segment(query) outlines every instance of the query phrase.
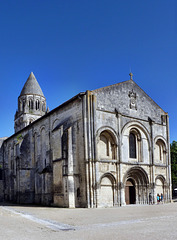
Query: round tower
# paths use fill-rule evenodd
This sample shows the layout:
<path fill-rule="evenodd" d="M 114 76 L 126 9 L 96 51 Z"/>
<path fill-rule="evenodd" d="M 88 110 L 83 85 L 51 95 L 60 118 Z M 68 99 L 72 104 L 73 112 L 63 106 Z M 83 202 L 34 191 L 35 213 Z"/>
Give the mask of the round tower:
<path fill-rule="evenodd" d="M 15 122 L 14 126 L 15 132 L 17 132 L 33 122 L 42 116 L 46 113 L 46 99 L 33 73 L 31 72 L 23 88 L 19 97 L 18 98 L 18 110 L 16 111 L 15 118 Z"/>

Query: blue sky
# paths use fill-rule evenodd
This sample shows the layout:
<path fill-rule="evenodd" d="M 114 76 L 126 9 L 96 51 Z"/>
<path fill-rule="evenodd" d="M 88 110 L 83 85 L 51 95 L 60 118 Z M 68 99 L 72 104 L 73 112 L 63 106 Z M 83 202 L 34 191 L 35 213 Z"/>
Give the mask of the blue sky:
<path fill-rule="evenodd" d="M 35 0 L 27 1 L 1 0 L 0 5 L 0 84 L 0 99 L 1 103 L 0 126 L 0 137 L 13 135 L 14 131 L 14 115 L 17 108 L 17 99 L 25 82 L 31 71 L 33 71 L 46 97 L 50 110 L 82 91 L 90 90 L 128 80 L 130 68 L 134 75 L 133 79 L 157 104 L 170 114 L 170 129 L 171 141 L 177 140 L 177 0 L 150 0 L 146 1 L 138 0 L 53 0 Z"/>

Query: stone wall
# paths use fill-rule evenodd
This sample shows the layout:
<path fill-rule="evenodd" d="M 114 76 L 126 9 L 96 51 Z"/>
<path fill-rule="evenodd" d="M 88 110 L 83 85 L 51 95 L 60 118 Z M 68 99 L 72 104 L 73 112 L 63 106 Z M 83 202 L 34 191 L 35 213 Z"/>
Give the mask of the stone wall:
<path fill-rule="evenodd" d="M 104 207 L 121 206 L 127 204 L 147 204 L 149 193 L 151 193 L 155 202 L 157 193 L 164 193 L 164 201 L 170 201 L 171 197 L 170 152 L 168 115 L 135 83 L 132 80 L 100 89 L 79 94 L 34 122 L 9 138 L 5 140 L 1 148 L 1 155 L 0 160 L 3 164 L 4 172 L 4 199 L 20 203 L 33 203 L 47 205 L 52 205 L 62 207 Z"/>
<path fill-rule="evenodd" d="M 83 140 L 82 103 L 80 99 L 76 97 L 75 101 L 72 101 L 65 106 L 57 108 L 42 118 L 17 133 L 6 140 L 3 146 L 5 161 L 5 200 L 8 200 L 21 203 L 33 203 L 49 205 L 54 205 L 66 207 L 73 206 L 86 206 L 86 198 L 84 182 L 85 175 L 84 160 L 84 153 Z M 71 187 L 73 192 L 71 197 Z"/>

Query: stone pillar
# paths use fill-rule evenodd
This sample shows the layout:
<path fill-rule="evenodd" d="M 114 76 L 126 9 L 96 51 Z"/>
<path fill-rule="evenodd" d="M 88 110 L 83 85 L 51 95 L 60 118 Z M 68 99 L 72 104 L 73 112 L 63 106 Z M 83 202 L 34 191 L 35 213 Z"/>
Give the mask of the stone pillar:
<path fill-rule="evenodd" d="M 90 104 L 91 114 L 90 118 L 91 130 L 91 150 L 93 166 L 93 185 L 93 206 L 96 207 L 97 207 L 97 195 L 98 187 L 97 189 L 98 181 L 98 166 L 96 150 L 96 135 L 95 131 L 96 127 L 96 97 L 93 93 L 90 97 Z"/>
<path fill-rule="evenodd" d="M 170 150 L 170 141 L 169 126 L 169 118 L 167 114 L 166 119 L 166 125 L 167 141 L 167 147 L 168 147 L 167 151 L 168 153 L 167 162 L 166 167 L 167 165 L 167 179 L 169 187 L 168 189 L 169 195 L 168 193 L 169 197 L 168 195 L 170 202 L 172 199 L 172 190 L 171 175 L 171 165 Z"/>
<path fill-rule="evenodd" d="M 89 191 L 88 207 L 92 207 L 91 208 L 95 206 L 95 169 L 94 158 L 93 133 L 93 120 L 92 97 L 92 93 L 89 91 L 87 91 L 86 100 L 86 128 L 87 144 L 86 149 L 87 147 L 87 153 L 88 155 L 86 156 L 87 162 L 87 182 L 89 183 L 88 188 L 89 186 L 89 190 L 87 187 L 87 192 Z"/>
<path fill-rule="evenodd" d="M 121 206 L 122 206 L 126 205 L 125 198 L 125 187 L 123 183 L 121 181 L 119 185 L 120 191 L 120 202 Z"/>
<path fill-rule="evenodd" d="M 74 184 L 74 174 L 73 163 L 73 159 L 72 142 L 72 128 L 71 126 L 68 130 L 68 179 L 67 183 L 68 193 L 68 198 L 69 208 L 75 208 L 75 201 Z"/>
<path fill-rule="evenodd" d="M 88 96 L 84 95 L 83 100 L 83 113 L 84 129 L 84 155 L 86 167 L 86 187 L 87 203 L 87 207 L 90 208 L 91 206 L 91 198 L 90 181 L 90 166 L 89 166 L 90 164 L 88 158 L 88 139 L 87 122 L 87 97 Z"/>
<path fill-rule="evenodd" d="M 123 182 L 122 169 L 122 149 L 121 140 L 122 142 L 121 133 L 121 115 L 116 109 L 116 114 L 118 121 L 118 153 L 119 169 L 118 167 L 119 171 L 118 174 L 119 176 L 118 181 L 119 193 L 118 191 L 119 197 L 119 202 L 120 206 L 125 205 L 126 205 L 125 200 L 125 187 Z"/>
<path fill-rule="evenodd" d="M 151 178 L 150 182 L 151 180 L 152 192 L 152 200 L 155 204 L 156 199 L 155 192 L 155 173 L 154 158 L 154 128 L 153 130 L 154 126 L 154 121 L 151 121 L 153 120 L 149 118 L 149 121 L 151 133 L 151 148 L 150 152 L 151 152 L 150 158 L 151 156 L 150 161 L 151 174 Z"/>

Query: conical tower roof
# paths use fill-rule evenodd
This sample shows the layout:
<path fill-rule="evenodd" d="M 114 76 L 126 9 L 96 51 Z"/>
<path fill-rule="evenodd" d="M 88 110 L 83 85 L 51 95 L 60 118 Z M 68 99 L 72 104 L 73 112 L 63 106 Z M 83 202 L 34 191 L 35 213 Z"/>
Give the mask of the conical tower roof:
<path fill-rule="evenodd" d="M 39 84 L 36 79 L 33 73 L 34 72 L 31 72 L 21 92 L 20 96 L 25 95 L 32 94 L 39 95 L 44 97 L 44 95 L 39 85 Z"/>

